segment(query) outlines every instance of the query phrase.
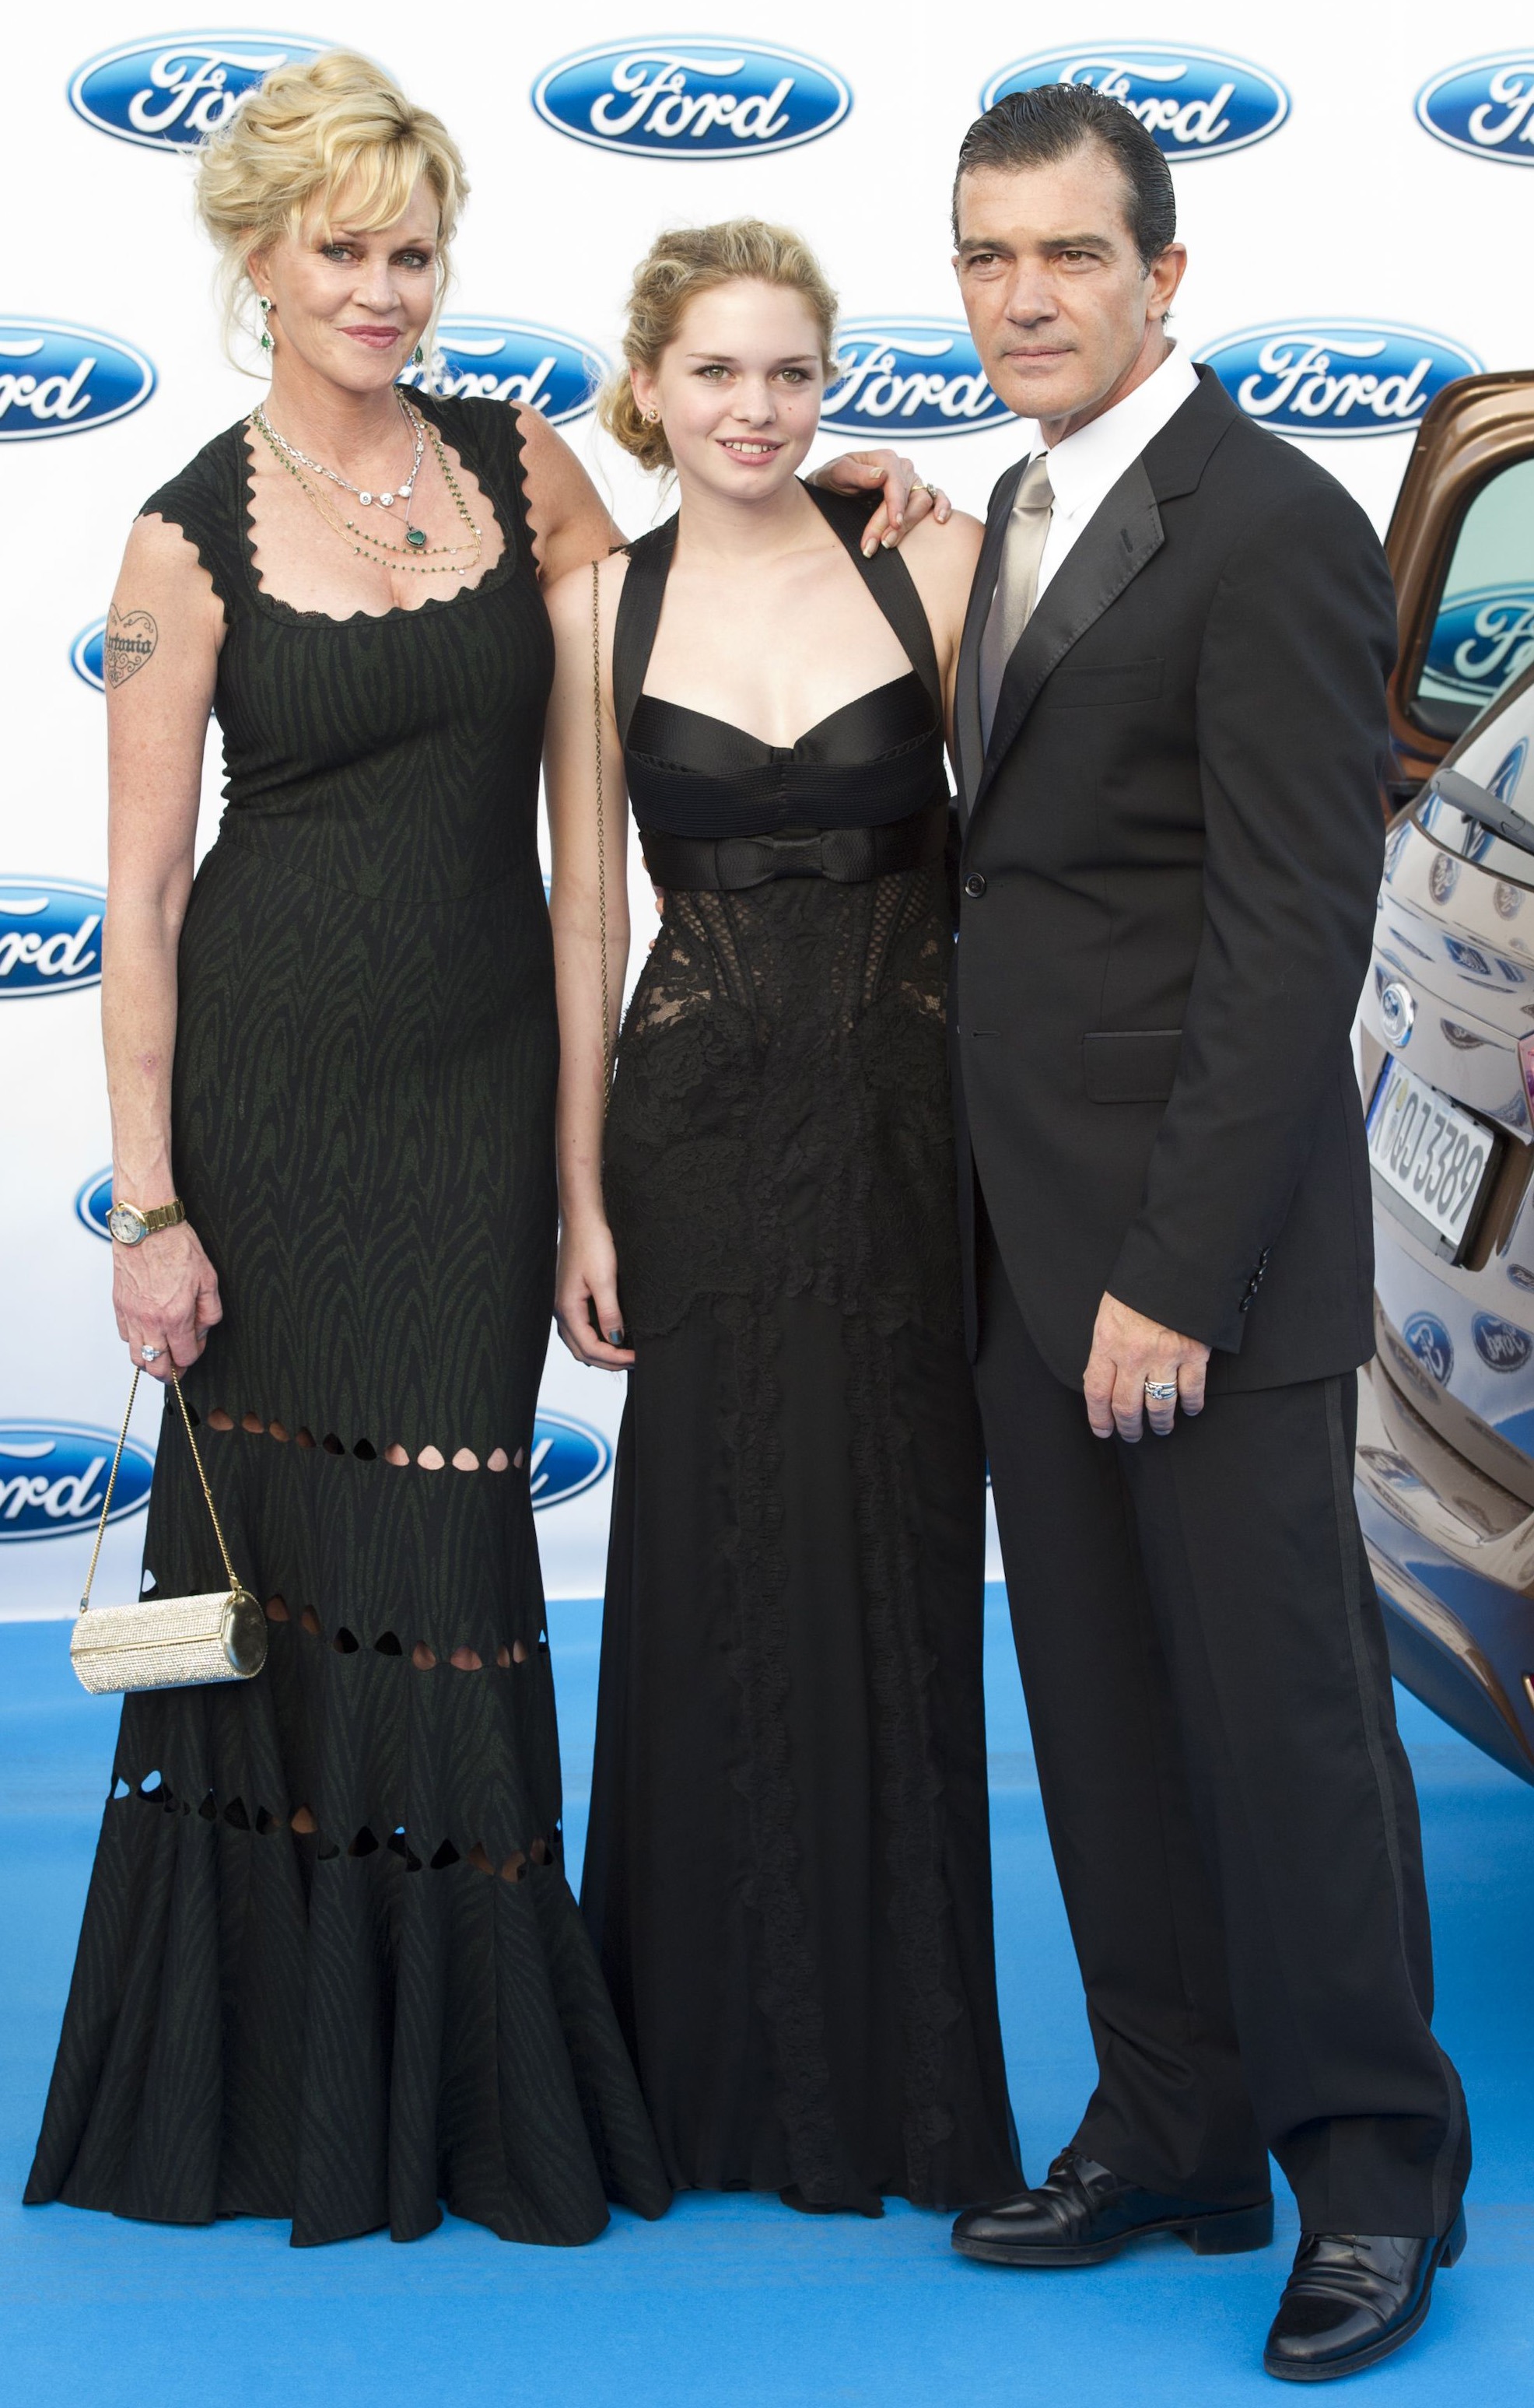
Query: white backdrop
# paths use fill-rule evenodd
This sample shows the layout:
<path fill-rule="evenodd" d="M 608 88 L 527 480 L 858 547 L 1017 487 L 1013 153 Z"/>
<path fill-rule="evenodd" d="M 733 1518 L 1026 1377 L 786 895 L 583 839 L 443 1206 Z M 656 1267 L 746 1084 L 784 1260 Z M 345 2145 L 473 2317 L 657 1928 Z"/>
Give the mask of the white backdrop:
<path fill-rule="evenodd" d="M 97 1040 L 98 898 L 105 877 L 104 710 L 89 673 L 126 526 L 139 502 L 257 394 L 221 356 L 208 257 L 191 220 L 189 136 L 239 87 L 243 62 L 337 40 L 371 51 L 447 120 L 466 152 L 473 186 L 438 374 L 507 380 L 558 418 L 633 533 L 652 523 L 659 496 L 582 413 L 586 354 L 613 354 L 628 270 L 660 226 L 753 210 L 799 225 L 822 251 L 852 331 L 839 413 L 864 435 L 893 434 L 964 506 L 976 510 L 1020 443 L 967 362 L 945 224 L 952 160 L 961 133 L 1005 69 L 1107 81 L 1153 122 L 1177 163 L 1179 213 L 1192 259 L 1176 330 L 1270 426 L 1298 429 L 1383 527 L 1425 400 L 1452 374 L 1529 362 L 1528 235 L 1534 164 L 1534 49 L 1519 47 L 1527 9 L 1490 0 L 1457 26 L 1426 0 L 1379 7 L 1182 0 L 1175 13 L 1072 0 L 1047 13 L 975 1 L 959 12 L 779 0 L 771 38 L 732 0 L 668 36 L 667 19 L 577 0 L 558 10 L 329 0 L 312 24 L 211 32 L 94 0 L 14 22 L 7 150 L 13 214 L 0 303 L 0 485 L 4 513 L 5 781 L 0 788 L 0 1616 L 69 1612 L 81 1582 L 107 1428 L 119 1417 L 127 1374 L 108 1309 L 109 1249 L 75 1206 L 108 1164 L 108 1133 Z M 554 1353 L 546 1376 L 538 1474 L 546 1580 L 556 1596 L 598 1590 L 621 1385 Z M 136 1591 L 142 1493 L 108 1536 L 102 1598 Z M 213 731 L 199 844 L 213 840 L 222 772 Z M 151 1446 L 157 1398 L 136 1419 Z"/>

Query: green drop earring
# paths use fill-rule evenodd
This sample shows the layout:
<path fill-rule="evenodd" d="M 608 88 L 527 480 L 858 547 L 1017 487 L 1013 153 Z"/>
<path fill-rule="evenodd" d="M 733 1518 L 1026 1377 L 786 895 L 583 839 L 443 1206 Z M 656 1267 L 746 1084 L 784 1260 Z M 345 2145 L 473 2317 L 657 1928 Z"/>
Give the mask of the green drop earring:
<path fill-rule="evenodd" d="M 260 348 L 269 354 L 274 348 L 268 323 L 272 302 L 268 296 L 257 295 L 258 305 L 261 315 Z"/>
<path fill-rule="evenodd" d="M 412 355 L 412 364 L 419 366 L 424 360 L 423 346 L 418 343 Z"/>

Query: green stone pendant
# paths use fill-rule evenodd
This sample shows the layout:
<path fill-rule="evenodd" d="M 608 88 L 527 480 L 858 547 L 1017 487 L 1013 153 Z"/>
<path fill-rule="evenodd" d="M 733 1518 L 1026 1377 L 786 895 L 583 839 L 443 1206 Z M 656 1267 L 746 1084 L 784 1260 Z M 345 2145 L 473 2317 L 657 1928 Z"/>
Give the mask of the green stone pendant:
<path fill-rule="evenodd" d="M 406 529 L 406 540 L 412 549 L 419 551 L 424 548 L 426 543 L 426 535 L 423 529 L 413 527 Z"/>

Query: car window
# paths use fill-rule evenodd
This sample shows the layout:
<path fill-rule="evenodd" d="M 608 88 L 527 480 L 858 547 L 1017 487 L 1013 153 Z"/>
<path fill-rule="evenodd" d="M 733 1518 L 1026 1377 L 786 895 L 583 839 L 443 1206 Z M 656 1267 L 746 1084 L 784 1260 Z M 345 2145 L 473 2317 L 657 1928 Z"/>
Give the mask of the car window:
<path fill-rule="evenodd" d="M 1478 491 L 1460 524 L 1412 708 L 1412 716 L 1426 732 L 1456 738 L 1534 659 L 1534 457 L 1505 466 Z"/>

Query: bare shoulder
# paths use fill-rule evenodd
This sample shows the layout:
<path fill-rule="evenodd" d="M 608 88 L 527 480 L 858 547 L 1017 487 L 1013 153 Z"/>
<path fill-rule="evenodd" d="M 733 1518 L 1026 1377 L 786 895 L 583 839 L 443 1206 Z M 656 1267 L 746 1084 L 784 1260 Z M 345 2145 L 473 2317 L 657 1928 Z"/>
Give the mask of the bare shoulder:
<path fill-rule="evenodd" d="M 130 527 L 123 553 L 122 580 L 151 584 L 164 595 L 180 593 L 190 603 L 200 595 L 214 599 L 213 581 L 202 564 L 195 545 L 178 524 L 155 512 L 138 516 Z"/>
<path fill-rule="evenodd" d="M 547 588 L 576 564 L 600 556 L 618 534 L 584 466 L 555 429 L 536 409 L 518 407 L 515 417 L 523 447 L 523 473 L 535 554 Z"/>
<path fill-rule="evenodd" d="M 175 523 L 152 513 L 136 519 L 129 530 L 121 568 L 111 600 L 104 639 L 104 668 L 108 693 L 114 696 L 147 668 L 165 646 L 174 663 L 176 679 L 210 680 L 224 633 L 224 609 L 195 546 Z M 164 699 L 165 665 L 145 683 L 144 693 L 152 688 Z"/>
<path fill-rule="evenodd" d="M 972 578 L 985 533 L 982 522 L 968 513 L 955 510 L 944 524 L 930 514 L 906 535 L 900 552 L 914 572 L 919 566 L 934 576 Z"/>
<path fill-rule="evenodd" d="M 627 554 L 617 551 L 594 563 L 586 561 L 552 580 L 544 588 L 544 603 L 559 647 L 583 642 L 589 654 L 592 617 L 592 570 L 595 565 L 599 613 L 604 641 L 609 640 L 618 598 L 628 566 Z"/>

